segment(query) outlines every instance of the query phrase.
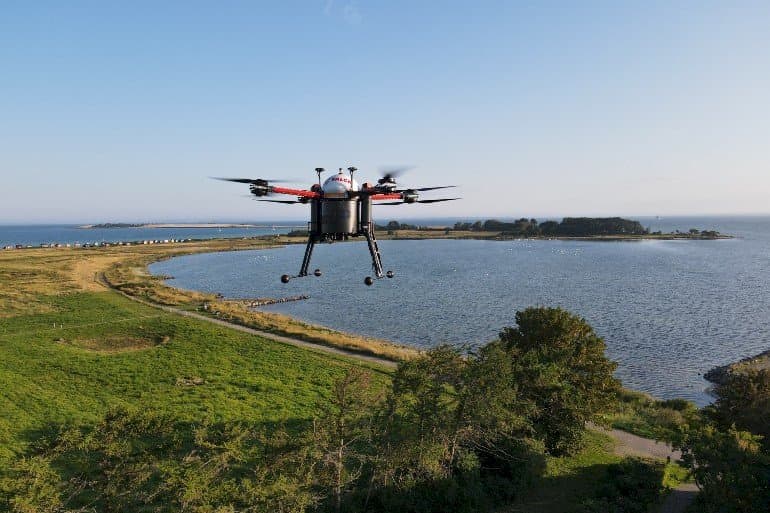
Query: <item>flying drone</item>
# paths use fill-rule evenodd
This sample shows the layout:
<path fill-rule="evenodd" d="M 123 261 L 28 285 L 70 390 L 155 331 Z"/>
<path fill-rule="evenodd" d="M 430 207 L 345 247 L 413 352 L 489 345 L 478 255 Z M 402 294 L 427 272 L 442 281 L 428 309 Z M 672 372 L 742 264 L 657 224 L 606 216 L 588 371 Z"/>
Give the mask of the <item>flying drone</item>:
<path fill-rule="evenodd" d="M 308 227 L 309 234 L 303 260 L 298 274 L 293 276 L 287 274 L 281 275 L 281 281 L 286 284 L 293 278 L 308 276 L 308 270 L 315 244 L 346 240 L 350 237 L 365 237 L 372 260 L 373 271 L 376 278 L 393 277 L 394 273 L 390 270 L 384 274 L 372 220 L 372 205 L 395 205 L 421 203 L 432 203 L 456 200 L 461 198 L 419 199 L 419 192 L 455 187 L 445 186 L 399 189 L 395 179 L 405 168 L 388 170 L 376 183 L 365 182 L 361 185 L 354 179 L 355 167 L 348 167 L 346 174 L 341 167 L 338 173 L 330 176 L 321 185 L 321 175 L 325 168 L 315 168 L 319 181 L 306 190 L 270 185 L 282 181 L 276 180 L 241 178 L 216 178 L 226 181 L 249 184 L 251 193 L 260 201 L 288 204 L 310 204 L 311 209 Z M 293 200 L 262 198 L 273 194 L 296 196 Z M 364 281 L 366 285 L 373 285 L 374 279 L 368 275 Z M 320 269 L 315 269 L 313 274 L 318 277 L 322 274 Z"/>

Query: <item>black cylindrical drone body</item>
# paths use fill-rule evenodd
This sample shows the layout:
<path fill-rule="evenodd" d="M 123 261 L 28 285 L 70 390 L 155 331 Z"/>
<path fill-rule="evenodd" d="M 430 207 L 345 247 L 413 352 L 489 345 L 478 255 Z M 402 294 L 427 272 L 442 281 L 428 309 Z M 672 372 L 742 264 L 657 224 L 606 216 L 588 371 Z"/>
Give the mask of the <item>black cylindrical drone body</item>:
<path fill-rule="evenodd" d="M 357 199 L 326 199 L 322 201 L 321 216 L 321 232 L 325 234 L 358 234 L 357 203 Z"/>
<path fill-rule="evenodd" d="M 359 230 L 363 231 L 369 226 L 371 225 L 372 219 L 372 201 L 370 195 L 365 195 L 360 198 L 360 215 Z"/>

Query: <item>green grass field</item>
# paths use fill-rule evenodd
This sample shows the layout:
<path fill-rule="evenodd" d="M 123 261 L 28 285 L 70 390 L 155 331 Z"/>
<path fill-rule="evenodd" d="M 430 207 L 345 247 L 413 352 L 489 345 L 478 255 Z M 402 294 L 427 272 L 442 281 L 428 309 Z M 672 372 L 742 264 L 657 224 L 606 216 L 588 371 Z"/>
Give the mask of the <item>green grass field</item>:
<path fill-rule="evenodd" d="M 179 317 L 136 303 L 113 292 L 81 293 L 40 297 L 51 312 L 0 319 L 0 435 L 0 459 L 10 458 L 52 425 L 93 423 L 112 406 L 127 405 L 170 413 L 180 420 L 247 420 L 251 422 L 288 421 L 312 417 L 318 404 L 327 394 L 331 383 L 347 366 L 362 364 L 285 345 L 204 322 Z"/>

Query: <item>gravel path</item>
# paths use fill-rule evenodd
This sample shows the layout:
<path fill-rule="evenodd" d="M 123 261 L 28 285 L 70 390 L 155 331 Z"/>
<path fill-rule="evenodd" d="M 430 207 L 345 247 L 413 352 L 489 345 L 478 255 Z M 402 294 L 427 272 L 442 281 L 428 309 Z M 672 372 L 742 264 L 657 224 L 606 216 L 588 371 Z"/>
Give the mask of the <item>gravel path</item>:
<path fill-rule="evenodd" d="M 669 458 L 673 461 L 681 460 L 681 452 L 672 448 L 669 444 L 642 437 L 623 431 L 615 429 L 607 430 L 592 425 L 592 427 L 601 431 L 612 437 L 616 441 L 615 454 L 622 456 L 631 456 L 650 457 L 660 459 L 665 459 Z"/>

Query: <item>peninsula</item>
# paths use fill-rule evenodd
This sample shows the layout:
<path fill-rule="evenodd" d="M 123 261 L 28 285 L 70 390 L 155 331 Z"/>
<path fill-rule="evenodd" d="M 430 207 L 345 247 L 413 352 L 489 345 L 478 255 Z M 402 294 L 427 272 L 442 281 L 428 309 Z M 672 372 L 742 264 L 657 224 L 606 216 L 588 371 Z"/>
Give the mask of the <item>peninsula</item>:
<path fill-rule="evenodd" d="M 522 218 L 512 222 L 506 222 L 493 219 L 471 222 L 457 222 L 452 226 L 426 226 L 403 223 L 393 220 L 384 225 L 376 224 L 375 229 L 378 238 L 413 239 L 440 238 L 453 238 L 499 240 L 524 238 L 533 239 L 550 239 L 606 241 L 633 240 L 691 240 L 696 239 L 703 240 L 728 239 L 734 237 L 714 230 L 701 230 L 697 228 L 691 228 L 686 231 L 676 230 L 672 232 L 652 231 L 637 221 L 617 217 L 603 218 L 577 217 L 564 217 L 561 222 L 550 220 L 541 222 L 533 218 Z M 295 230 L 288 233 L 288 237 L 307 237 L 307 230 Z"/>
<path fill-rule="evenodd" d="M 99 229 L 122 228 L 197 228 L 206 229 L 217 228 L 277 228 L 294 227 L 298 225 L 284 225 L 237 223 L 135 223 L 101 223 L 99 224 L 89 224 L 80 226 L 81 229 Z"/>

